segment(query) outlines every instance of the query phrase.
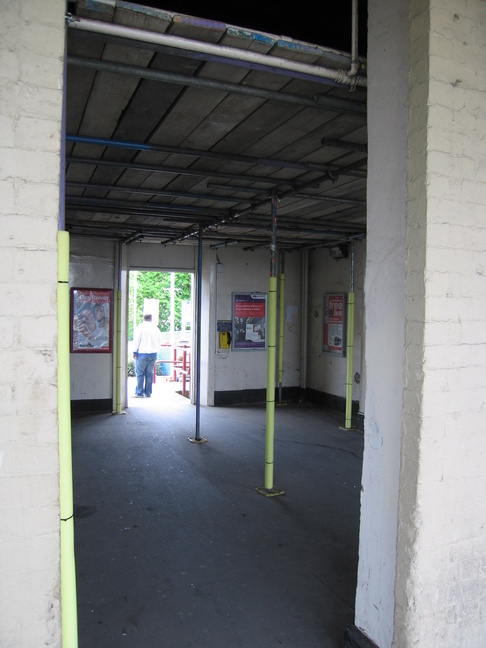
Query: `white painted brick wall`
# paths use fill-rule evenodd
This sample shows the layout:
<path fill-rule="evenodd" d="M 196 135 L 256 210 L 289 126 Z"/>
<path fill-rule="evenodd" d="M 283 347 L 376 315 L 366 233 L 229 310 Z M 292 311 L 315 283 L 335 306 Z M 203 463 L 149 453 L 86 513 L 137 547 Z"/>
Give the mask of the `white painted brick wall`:
<path fill-rule="evenodd" d="M 0 377 L 0 568 L 0 646 L 7 648 L 37 648 L 42 645 L 60 646 L 59 483 L 57 396 L 57 228 L 59 204 L 60 142 L 65 1 L 61 0 L 34 2 L 27 0 L 0 0 L 0 45 L 0 213 L 2 225 L 0 232 L 0 334 L 3 370 Z"/>
<path fill-rule="evenodd" d="M 405 329 L 404 315 L 406 195 L 408 68 L 408 0 L 369 0 L 368 99 L 368 225 L 365 293 L 365 351 L 366 373 L 365 414 L 365 444 L 362 487 L 358 577 L 354 623 L 381 648 L 390 648 L 393 634 L 397 518 Z M 417 246 L 422 242 L 422 232 L 417 232 Z"/>
<path fill-rule="evenodd" d="M 425 50 L 413 53 L 412 84 L 424 78 L 420 65 L 427 63 L 430 76 L 429 95 L 420 107 L 421 93 L 412 96 L 411 124 L 424 136 L 410 142 L 410 191 L 416 202 L 410 220 L 424 233 L 422 258 L 418 248 L 409 254 L 408 271 L 416 273 L 407 283 L 407 316 L 416 320 L 407 326 L 407 343 L 415 351 L 407 355 L 398 550 L 397 606 L 393 646 L 404 648 L 418 645 L 433 648 L 479 647 L 486 645 L 486 620 L 483 603 L 486 599 L 486 441 L 485 436 L 486 396 L 486 176 L 485 148 L 486 134 L 486 61 L 485 57 L 486 3 L 434 0 L 411 3 L 415 12 L 411 33 L 423 26 L 424 13 L 430 5 L 429 59 Z M 419 293 L 421 263 L 423 270 L 422 281 L 426 296 L 424 317 L 421 323 L 414 302 Z M 425 177 L 413 176 L 414 160 L 420 166 L 425 159 L 427 172 Z M 417 127 L 426 116 L 426 129 Z"/>

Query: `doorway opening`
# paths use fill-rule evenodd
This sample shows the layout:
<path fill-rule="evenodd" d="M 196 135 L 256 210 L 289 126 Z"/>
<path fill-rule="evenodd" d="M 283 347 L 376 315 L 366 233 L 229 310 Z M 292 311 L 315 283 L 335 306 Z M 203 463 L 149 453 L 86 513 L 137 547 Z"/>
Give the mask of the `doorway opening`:
<path fill-rule="evenodd" d="M 194 274 L 189 272 L 163 271 L 148 271 L 132 270 L 129 274 L 128 327 L 128 383 L 129 395 L 134 393 L 131 383 L 135 384 L 135 366 L 133 342 L 135 328 L 142 322 L 144 314 L 151 313 L 152 317 L 162 334 L 163 344 L 157 355 L 157 359 L 154 369 L 154 395 L 165 396 L 177 393 L 188 399 L 192 398 L 191 366 L 193 341 L 193 314 Z"/>

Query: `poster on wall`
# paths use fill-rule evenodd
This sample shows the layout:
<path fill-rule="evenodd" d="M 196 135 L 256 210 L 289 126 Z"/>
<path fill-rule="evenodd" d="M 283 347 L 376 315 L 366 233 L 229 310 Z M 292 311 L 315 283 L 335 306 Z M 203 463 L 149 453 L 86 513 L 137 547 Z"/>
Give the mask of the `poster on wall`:
<path fill-rule="evenodd" d="M 267 297 L 266 293 L 258 293 L 247 292 L 243 293 L 233 293 L 233 310 L 232 327 L 233 333 L 232 340 L 233 350 L 265 350 L 267 346 L 266 334 L 267 324 L 266 320 L 267 314 Z"/>
<path fill-rule="evenodd" d="M 70 333 L 71 345 L 71 353 L 112 353 L 112 328 L 113 294 L 112 289 L 93 289 L 71 288 L 71 329 Z"/>
<path fill-rule="evenodd" d="M 323 351 L 334 355 L 345 356 L 345 332 L 346 294 L 328 294 L 324 295 L 324 336 Z"/>

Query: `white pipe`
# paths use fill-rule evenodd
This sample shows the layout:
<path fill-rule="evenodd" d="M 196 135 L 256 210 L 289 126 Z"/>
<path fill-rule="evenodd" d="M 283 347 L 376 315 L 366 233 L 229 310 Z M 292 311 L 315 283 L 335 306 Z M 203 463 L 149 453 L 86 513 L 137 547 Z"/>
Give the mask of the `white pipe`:
<path fill-rule="evenodd" d="M 257 53 L 252 51 L 239 49 L 197 41 L 190 39 L 118 25 L 76 17 L 71 17 L 67 23 L 69 28 L 154 44 L 201 53 L 209 54 L 257 64 L 265 65 L 284 70 L 296 72 L 322 78 L 330 79 L 342 84 L 366 86 L 366 79 L 350 75 L 349 71 L 332 69 Z"/>

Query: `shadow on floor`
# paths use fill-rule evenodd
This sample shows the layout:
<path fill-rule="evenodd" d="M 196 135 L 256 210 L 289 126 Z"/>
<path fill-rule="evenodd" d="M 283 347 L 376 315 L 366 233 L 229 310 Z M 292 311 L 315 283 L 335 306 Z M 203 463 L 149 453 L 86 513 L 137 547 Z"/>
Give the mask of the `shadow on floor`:
<path fill-rule="evenodd" d="M 354 620 L 363 433 L 340 429 L 341 416 L 307 404 L 276 407 L 274 485 L 286 492 L 280 497 L 263 497 L 255 489 L 264 485 L 265 439 L 265 406 L 201 408 L 201 435 L 208 443 L 194 444 L 195 408 L 188 400 L 160 386 L 151 399 L 130 399 L 125 415 L 97 414 L 75 416 L 72 423 L 79 648 L 266 648 L 271 646 L 341 648 L 345 627 Z"/>

